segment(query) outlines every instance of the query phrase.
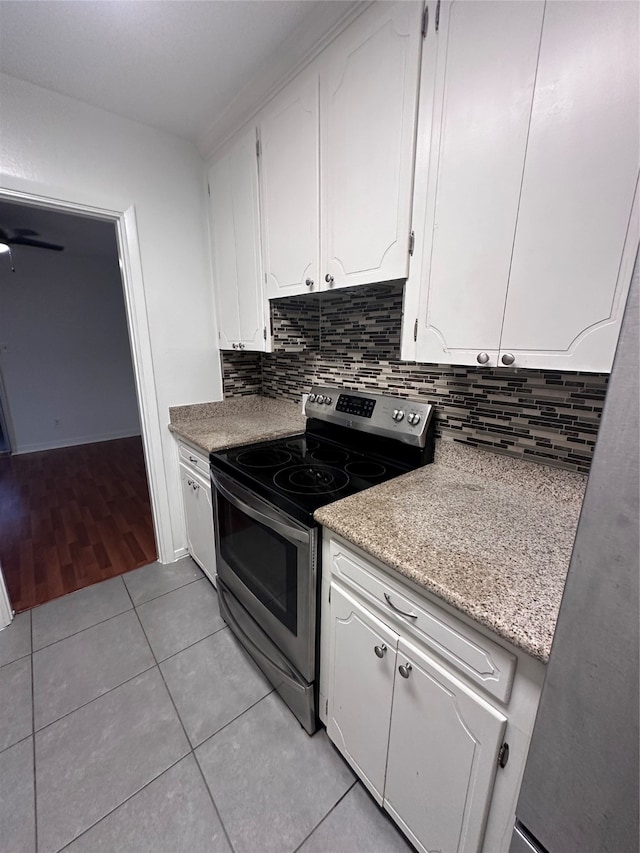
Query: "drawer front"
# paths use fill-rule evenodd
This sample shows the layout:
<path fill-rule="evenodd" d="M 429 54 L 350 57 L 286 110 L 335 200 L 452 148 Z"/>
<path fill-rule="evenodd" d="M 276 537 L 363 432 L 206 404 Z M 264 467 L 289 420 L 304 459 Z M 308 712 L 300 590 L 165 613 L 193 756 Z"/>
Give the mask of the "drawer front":
<path fill-rule="evenodd" d="M 517 661 L 516 656 L 477 632 L 441 609 L 385 575 L 378 569 L 342 543 L 332 540 L 330 547 L 332 576 L 338 578 L 376 605 L 387 617 L 404 626 L 404 634 L 415 637 L 498 700 L 507 704 L 510 696 Z"/>
<path fill-rule="evenodd" d="M 196 450 L 183 442 L 179 441 L 178 445 L 180 461 L 190 467 L 199 472 L 209 480 L 209 465 L 208 458 L 200 451 Z"/>

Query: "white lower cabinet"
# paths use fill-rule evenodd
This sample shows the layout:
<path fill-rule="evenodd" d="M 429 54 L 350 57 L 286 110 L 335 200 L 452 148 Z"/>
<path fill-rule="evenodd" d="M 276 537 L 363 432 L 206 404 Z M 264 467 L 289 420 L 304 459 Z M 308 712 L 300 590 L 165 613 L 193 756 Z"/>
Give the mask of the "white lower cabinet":
<path fill-rule="evenodd" d="M 336 584 L 331 583 L 332 661 L 327 732 L 377 801 L 385 806 L 419 850 L 458 851 L 480 849 L 506 718 L 424 653 L 404 640 Z"/>
<path fill-rule="evenodd" d="M 497 758 L 506 727 L 506 717 L 465 686 L 427 655 L 400 638 L 398 648 L 384 798 L 384 805 L 419 849 L 445 851 L 480 850 L 497 767 Z"/>
<path fill-rule="evenodd" d="M 202 456 L 180 442 L 180 476 L 187 535 L 187 545 L 189 553 L 202 569 L 211 582 L 215 584 L 216 570 L 212 499 L 210 480 L 208 478 L 208 465 Z M 194 459 L 193 463 L 185 462 L 185 455 Z M 187 449 L 186 455 L 181 451 Z M 206 470 L 207 474 L 202 473 Z"/>
<path fill-rule="evenodd" d="M 507 853 L 514 821 L 514 812 L 544 674 L 544 665 L 517 650 L 509 650 L 474 628 L 470 622 L 405 585 L 380 564 L 332 533 L 324 537 L 321 630 L 320 708 L 329 736 L 375 799 L 387 811 L 418 850 L 428 853 Z"/>
<path fill-rule="evenodd" d="M 327 726 L 328 735 L 340 749 L 378 803 L 382 805 L 387 755 L 398 635 L 358 604 L 334 583 L 331 588 L 332 632 L 332 648 L 334 663 L 332 669 L 330 711 Z"/>

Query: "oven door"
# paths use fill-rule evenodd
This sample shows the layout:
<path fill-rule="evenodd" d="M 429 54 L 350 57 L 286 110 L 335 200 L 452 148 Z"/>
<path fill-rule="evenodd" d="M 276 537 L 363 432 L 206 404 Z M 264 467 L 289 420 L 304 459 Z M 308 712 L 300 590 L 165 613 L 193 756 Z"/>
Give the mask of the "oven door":
<path fill-rule="evenodd" d="M 215 492 L 215 528 L 217 571 L 229 590 L 246 609 L 307 682 L 313 682 L 315 675 L 316 586 L 317 580 L 317 528 L 307 527 L 292 519 L 223 473 L 212 468 L 212 480 Z"/>

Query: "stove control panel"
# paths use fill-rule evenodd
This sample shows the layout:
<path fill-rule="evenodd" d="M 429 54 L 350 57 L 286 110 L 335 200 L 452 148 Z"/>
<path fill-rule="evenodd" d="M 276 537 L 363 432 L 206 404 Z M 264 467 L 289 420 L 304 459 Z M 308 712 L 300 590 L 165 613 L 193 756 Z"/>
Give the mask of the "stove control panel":
<path fill-rule="evenodd" d="M 320 419 L 349 428 L 394 438 L 408 444 L 424 447 L 429 426 L 433 413 L 433 408 L 430 404 L 384 395 L 318 386 L 313 386 L 308 396 L 305 406 L 305 413 L 307 417 Z"/>

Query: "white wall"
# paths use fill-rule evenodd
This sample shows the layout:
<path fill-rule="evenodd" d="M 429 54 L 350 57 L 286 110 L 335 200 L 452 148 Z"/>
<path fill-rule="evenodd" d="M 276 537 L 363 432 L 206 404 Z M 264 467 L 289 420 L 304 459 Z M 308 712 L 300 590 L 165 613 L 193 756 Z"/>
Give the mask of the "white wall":
<path fill-rule="evenodd" d="M 177 552 L 186 542 L 178 481 L 177 458 L 172 437 L 166 428 L 169 406 L 221 399 L 222 393 L 219 358 L 217 354 L 207 230 L 204 166 L 194 147 L 185 141 L 5 75 L 0 75 L 0 188 L 119 211 L 135 207 L 149 328 L 137 330 L 150 341 L 157 408 L 156 417 L 162 427 L 159 452 L 149 461 L 158 475 L 161 490 L 161 523 Z"/>
<path fill-rule="evenodd" d="M 106 223 L 103 228 L 112 232 L 113 247 L 110 255 L 83 255 L 29 249 L 14 253 L 16 271 L 10 274 L 7 257 L 0 269 L 0 363 L 13 431 L 14 452 L 21 453 L 140 434 L 140 425 L 114 226 Z"/>

